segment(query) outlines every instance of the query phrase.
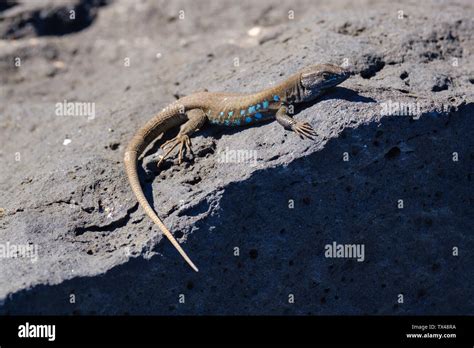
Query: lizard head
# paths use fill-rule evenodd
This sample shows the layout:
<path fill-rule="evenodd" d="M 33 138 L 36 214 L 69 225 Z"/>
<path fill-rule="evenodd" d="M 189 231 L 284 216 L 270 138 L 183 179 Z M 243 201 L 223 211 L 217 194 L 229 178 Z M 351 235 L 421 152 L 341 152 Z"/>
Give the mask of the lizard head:
<path fill-rule="evenodd" d="M 326 90 L 339 84 L 346 80 L 350 75 L 349 71 L 336 65 L 328 64 L 318 64 L 306 68 L 300 71 L 300 87 L 302 90 L 302 101 L 310 101 L 322 94 Z"/>

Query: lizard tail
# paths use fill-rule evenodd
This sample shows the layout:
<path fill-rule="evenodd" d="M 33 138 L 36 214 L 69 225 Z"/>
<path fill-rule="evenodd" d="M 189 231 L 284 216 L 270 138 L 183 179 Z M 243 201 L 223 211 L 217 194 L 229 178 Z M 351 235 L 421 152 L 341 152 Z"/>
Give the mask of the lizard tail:
<path fill-rule="evenodd" d="M 160 229 L 189 265 L 198 273 L 198 269 L 188 256 L 174 237 L 164 224 L 156 214 L 148 202 L 144 194 L 139 181 L 137 170 L 137 163 L 138 155 L 137 151 L 128 149 L 125 153 L 125 157 L 124 159 L 127 175 L 132 189 L 139 203 L 145 211 L 146 213 Z"/>

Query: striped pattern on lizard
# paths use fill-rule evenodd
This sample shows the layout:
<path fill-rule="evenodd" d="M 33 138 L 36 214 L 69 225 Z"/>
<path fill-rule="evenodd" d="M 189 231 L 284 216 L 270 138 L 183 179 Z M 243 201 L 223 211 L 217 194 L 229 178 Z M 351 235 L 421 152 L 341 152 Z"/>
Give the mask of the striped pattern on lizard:
<path fill-rule="evenodd" d="M 162 222 L 148 202 L 141 187 L 137 172 L 137 166 L 138 158 L 145 148 L 161 134 L 172 128 L 180 127 L 179 135 L 160 146 L 164 153 L 157 165 L 160 165 L 172 152 L 178 145 L 178 163 L 181 164 L 185 152 L 192 154 L 190 136 L 208 121 L 211 125 L 228 126 L 242 126 L 251 125 L 265 120 L 274 119 L 286 129 L 293 131 L 303 138 L 312 138 L 317 135 L 309 123 L 294 120 L 288 113 L 288 105 L 312 101 L 318 97 L 328 89 L 341 83 L 349 77 L 350 73 L 346 70 L 338 66 L 329 64 L 318 64 L 306 68 L 292 75 L 276 86 L 251 94 L 223 93 L 200 92 L 178 99 L 149 120 L 133 137 L 126 149 L 124 157 L 125 169 L 132 189 L 139 203 L 146 213 L 160 229 L 190 266 L 197 272 L 197 268 L 168 229 Z"/>

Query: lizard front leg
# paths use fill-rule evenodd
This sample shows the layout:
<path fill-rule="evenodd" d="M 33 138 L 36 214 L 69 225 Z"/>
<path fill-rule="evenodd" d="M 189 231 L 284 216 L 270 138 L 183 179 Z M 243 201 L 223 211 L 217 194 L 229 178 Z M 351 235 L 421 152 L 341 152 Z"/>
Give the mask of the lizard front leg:
<path fill-rule="evenodd" d="M 180 131 L 176 137 L 172 139 L 165 142 L 160 148 L 165 151 L 168 146 L 169 148 L 166 152 L 161 158 L 157 164 L 158 167 L 171 153 L 179 144 L 180 146 L 178 152 L 178 163 L 181 164 L 183 159 L 183 155 L 185 148 L 188 153 L 192 154 L 192 146 L 190 138 L 190 135 L 200 128 L 204 124 L 207 119 L 207 117 L 204 112 L 200 109 L 192 109 L 186 113 L 188 120 L 181 126 Z"/>
<path fill-rule="evenodd" d="M 314 139 L 313 137 L 317 135 L 316 133 L 309 123 L 305 122 L 300 122 L 295 120 L 290 116 L 288 115 L 286 106 L 281 106 L 276 114 L 276 119 L 278 123 L 282 125 L 285 129 L 294 131 L 302 138 L 306 137 L 310 139 Z"/>

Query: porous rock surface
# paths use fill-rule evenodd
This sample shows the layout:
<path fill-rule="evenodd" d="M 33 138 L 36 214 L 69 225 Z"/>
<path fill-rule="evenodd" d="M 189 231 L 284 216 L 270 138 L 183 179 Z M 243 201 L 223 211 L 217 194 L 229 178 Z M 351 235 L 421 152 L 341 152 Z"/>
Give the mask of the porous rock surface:
<path fill-rule="evenodd" d="M 0 259 L 0 314 L 474 314 L 473 148 L 474 20 L 472 1 L 426 2 L 421 6 L 411 1 L 333 1 L 322 4 L 312 1 L 97 1 L 61 1 L 7 2 L 0 7 L 0 216 L 0 244 L 37 246 L 37 259 L 6 257 Z M 310 122 L 319 135 L 315 141 L 302 140 L 274 122 L 251 128 L 229 129 L 205 126 L 193 139 L 195 157 L 180 166 L 169 161 L 160 171 L 156 169 L 156 152 L 147 151 L 140 174 L 144 190 L 163 221 L 173 231 L 201 271 L 194 274 L 138 206 L 125 177 L 122 159 L 124 148 L 134 132 L 163 107 L 179 97 L 204 89 L 211 91 L 252 92 L 273 85 L 304 66 L 321 62 L 348 65 L 354 76 L 313 104 L 302 108 L 295 118 Z M 325 246 L 334 242 L 365 245 L 365 260 L 325 257 Z M 94 102 L 95 117 L 57 115 L 57 102 Z M 418 105 L 416 117 L 381 112 L 384 106 L 397 104 Z M 251 161 L 229 161 L 232 150 L 251 155 Z M 71 9 L 77 18 L 70 20 Z"/>

